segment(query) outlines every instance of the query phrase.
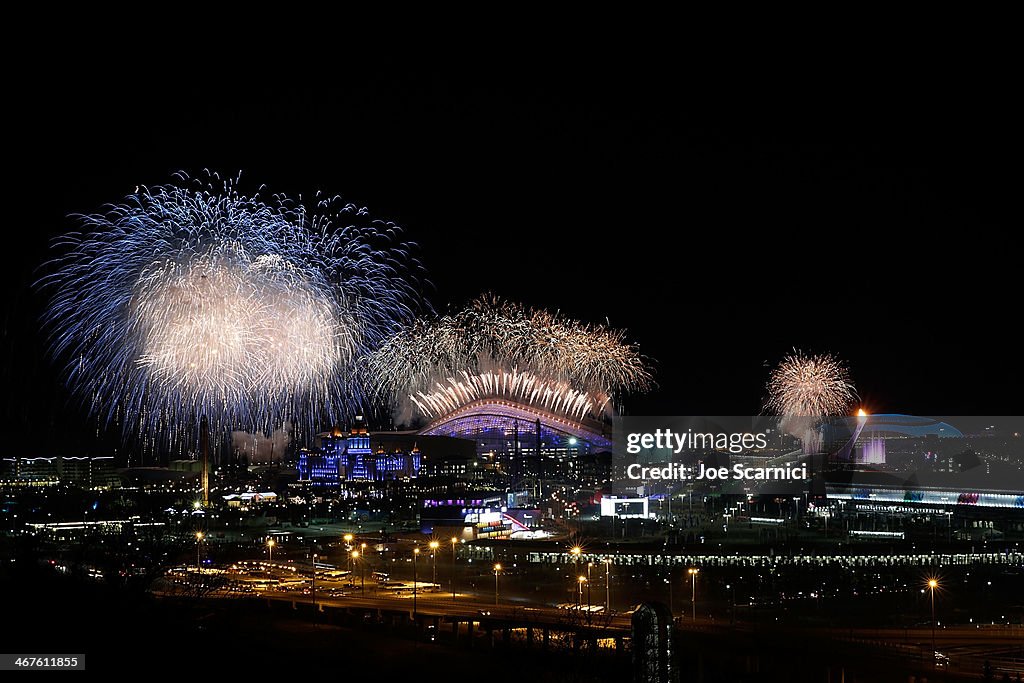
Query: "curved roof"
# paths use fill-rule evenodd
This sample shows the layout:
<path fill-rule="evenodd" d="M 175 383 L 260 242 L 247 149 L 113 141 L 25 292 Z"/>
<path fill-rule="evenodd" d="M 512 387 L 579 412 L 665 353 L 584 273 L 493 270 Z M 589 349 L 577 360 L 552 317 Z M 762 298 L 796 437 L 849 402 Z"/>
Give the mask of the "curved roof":
<path fill-rule="evenodd" d="M 934 418 L 899 414 L 872 414 L 867 416 L 843 418 L 841 420 L 854 430 L 862 420 L 864 425 L 861 431 L 866 431 L 881 435 L 920 437 L 933 435 L 944 438 L 949 437 L 963 437 L 960 430 L 947 423 Z"/>
<path fill-rule="evenodd" d="M 519 403 L 500 398 L 489 398 L 474 401 L 431 421 L 418 433 L 426 435 L 471 436 L 483 430 L 513 430 L 517 424 L 520 430 L 528 431 L 536 421 L 540 419 L 543 431 L 551 434 L 574 437 L 599 449 L 612 449 L 610 427 L 594 419 L 574 420 L 531 405 Z"/>

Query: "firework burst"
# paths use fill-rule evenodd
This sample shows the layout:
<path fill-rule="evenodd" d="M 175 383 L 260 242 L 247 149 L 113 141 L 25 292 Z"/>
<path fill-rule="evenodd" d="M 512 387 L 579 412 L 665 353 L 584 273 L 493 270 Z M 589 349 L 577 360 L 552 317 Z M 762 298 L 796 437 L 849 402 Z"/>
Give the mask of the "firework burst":
<path fill-rule="evenodd" d="M 419 268 L 395 225 L 369 219 L 365 210 L 333 198 L 316 200 L 311 208 L 277 195 L 270 199 L 240 194 L 235 183 L 210 175 L 205 184 L 180 175 L 176 184 L 138 191 L 100 214 L 77 217 L 84 229 L 57 242 L 60 254 L 39 284 L 52 296 L 45 317 L 55 356 L 66 360 L 69 383 L 104 423 L 116 422 L 141 434 L 160 433 L 166 444 L 193 430 L 204 416 L 215 430 L 270 431 L 288 421 L 299 424 L 338 419 L 359 397 L 351 371 L 354 361 L 401 328 L 419 312 Z"/>
<path fill-rule="evenodd" d="M 781 361 L 772 372 L 767 385 L 768 395 L 765 408 L 782 416 L 811 417 L 846 414 L 857 396 L 846 365 L 832 354 L 810 355 L 796 349 Z"/>
<path fill-rule="evenodd" d="M 379 350 L 367 356 L 362 366 L 363 374 L 375 395 L 386 401 L 392 398 L 408 401 L 422 415 L 431 419 L 482 398 L 501 397 L 535 406 L 574 418 L 599 417 L 613 409 L 616 397 L 626 391 L 646 390 L 652 383 L 647 362 L 634 345 L 626 343 L 623 331 L 580 323 L 546 311 L 531 309 L 484 295 L 454 315 L 419 320 L 384 343 Z"/>

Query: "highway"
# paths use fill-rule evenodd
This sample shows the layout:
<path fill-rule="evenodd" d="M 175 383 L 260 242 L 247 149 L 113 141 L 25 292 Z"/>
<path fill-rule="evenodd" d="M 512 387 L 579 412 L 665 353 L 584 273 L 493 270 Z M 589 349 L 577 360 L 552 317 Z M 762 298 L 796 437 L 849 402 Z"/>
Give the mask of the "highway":
<path fill-rule="evenodd" d="M 952 674 L 969 677 L 979 675 L 987 661 L 999 676 L 1006 672 L 1014 679 L 1018 671 L 1024 674 L 1024 627 L 1017 625 L 942 625 L 934 632 L 934 650 L 943 655 L 934 658 L 930 625 L 909 628 L 843 628 L 748 622 L 699 617 L 694 621 L 688 613 L 676 619 L 678 632 L 696 634 L 754 650 L 768 642 L 786 641 L 819 648 L 830 642 L 853 658 L 867 658 L 903 666 L 917 662 L 928 669 L 934 659 Z M 476 632 L 501 632 L 529 627 L 567 634 L 576 633 L 588 638 L 619 638 L 630 635 L 632 614 L 626 613 L 607 614 L 556 608 L 548 604 L 511 595 L 500 594 L 497 605 L 490 591 L 451 592 L 419 589 L 414 600 L 410 586 L 398 592 L 379 588 L 375 582 L 367 582 L 363 592 L 357 579 L 353 588 L 344 580 L 317 578 L 315 600 L 321 610 L 341 610 L 356 614 L 362 611 L 377 613 L 375 618 L 386 620 L 398 618 L 400 624 L 413 616 L 414 608 L 419 624 L 436 626 L 438 633 L 451 632 L 453 622 L 461 622 L 460 637 L 468 632 L 470 622 Z M 271 588 L 242 593 L 247 596 L 289 606 L 313 603 L 314 595 L 309 591 L 308 583 L 285 591 Z M 237 587 L 251 580 L 251 574 L 236 573 L 235 590 L 219 590 L 211 597 L 238 597 Z M 294 572 L 280 572 L 283 578 L 297 579 Z M 512 638 L 522 640 L 524 631 Z M 329 614 L 323 620 L 333 620 Z"/>
<path fill-rule="evenodd" d="M 586 624 L 587 613 L 522 602 L 497 604 L 481 596 L 459 593 L 454 601 L 450 592 L 422 592 L 417 595 L 416 610 L 420 615 L 450 617 L 480 620 L 558 624 Z M 930 645 L 933 631 L 928 626 L 913 628 L 834 628 L 822 627 L 804 628 L 790 625 L 768 626 L 743 622 L 731 624 L 726 620 L 714 620 L 698 617 L 696 621 L 687 616 L 676 621 L 677 628 L 712 633 L 754 633 L 769 627 L 776 633 L 784 631 L 796 637 L 811 635 L 836 640 L 845 640 L 875 644 L 888 647 Z M 934 631 L 937 648 L 952 648 L 998 646 L 1024 647 L 1024 626 L 941 626 Z M 316 602 L 326 607 L 375 609 L 413 613 L 413 598 L 411 593 L 398 597 L 367 590 L 363 596 L 358 588 L 347 596 L 331 596 L 318 592 Z M 627 630 L 631 627 L 631 614 L 606 615 L 596 611 L 591 618 L 591 625 Z M 279 601 L 310 603 L 314 596 L 298 591 L 268 591 L 259 592 L 260 597 Z"/>

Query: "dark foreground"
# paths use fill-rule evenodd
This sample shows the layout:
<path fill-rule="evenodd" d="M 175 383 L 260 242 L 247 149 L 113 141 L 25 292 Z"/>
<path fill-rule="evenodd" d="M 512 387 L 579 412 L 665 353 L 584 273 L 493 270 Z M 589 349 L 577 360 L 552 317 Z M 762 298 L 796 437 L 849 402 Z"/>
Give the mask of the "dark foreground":
<path fill-rule="evenodd" d="M 285 673 L 300 675 L 348 671 L 386 677 L 414 676 L 421 681 L 448 680 L 469 677 L 490 681 L 631 681 L 630 656 L 607 651 L 573 651 L 571 646 L 546 652 L 477 638 L 470 647 L 465 641 L 453 645 L 444 631 L 433 634 L 406 627 L 344 621 L 340 614 L 320 614 L 320 624 L 313 625 L 309 605 L 268 604 L 266 600 L 238 598 L 233 600 L 159 599 L 141 592 L 104 586 L 87 580 L 40 574 L 5 571 L 0 583 L 4 595 L 5 653 L 86 653 L 88 670 L 105 672 L 130 670 L 144 675 L 152 672 L 204 677 L 212 674 Z M 755 633 L 711 634 L 679 630 L 676 644 L 681 681 L 901 681 L 926 676 L 929 681 L 980 679 L 980 672 L 948 672 L 929 669 L 930 662 L 868 643 L 842 642 L 807 636 L 795 639 L 791 631 L 764 628 Z"/>

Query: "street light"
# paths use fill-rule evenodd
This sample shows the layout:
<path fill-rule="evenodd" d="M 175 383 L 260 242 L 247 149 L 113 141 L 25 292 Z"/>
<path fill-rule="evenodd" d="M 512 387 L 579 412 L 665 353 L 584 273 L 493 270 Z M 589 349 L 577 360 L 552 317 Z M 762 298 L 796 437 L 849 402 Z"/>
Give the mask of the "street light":
<path fill-rule="evenodd" d="M 591 570 L 594 565 L 594 562 L 588 562 L 587 569 L 587 592 L 588 614 L 588 622 L 589 622 L 591 615 L 590 611 L 592 602 L 591 601 Z"/>
<path fill-rule="evenodd" d="M 456 550 L 458 539 L 453 536 L 450 540 L 452 547 L 452 558 L 451 581 L 452 598 L 454 603 L 456 598 L 455 585 L 454 585 L 456 561 Z"/>
<path fill-rule="evenodd" d="M 612 562 L 610 558 L 605 560 L 606 570 L 606 596 L 605 613 L 610 615 L 610 567 Z"/>
<path fill-rule="evenodd" d="M 499 573 L 502 569 L 502 564 L 498 563 L 494 565 L 495 585 L 495 606 L 499 605 L 498 604 L 498 594 L 499 596 L 498 587 L 498 579 Z"/>
<path fill-rule="evenodd" d="M 578 578 L 578 609 L 582 609 L 583 584 L 587 582 L 586 576 L 579 575 Z"/>
<path fill-rule="evenodd" d="M 318 556 L 315 552 L 312 555 L 312 569 L 311 592 L 313 611 L 313 618 L 314 624 L 316 624 L 317 616 L 316 588 L 315 584 L 316 570 L 316 563 Z"/>
<path fill-rule="evenodd" d="M 731 584 L 727 584 L 726 587 L 727 591 L 731 589 L 731 606 L 730 619 L 731 623 L 735 623 L 735 611 L 736 607 L 735 590 L 735 586 Z M 820 592 L 818 593 L 819 599 L 819 608 L 820 606 Z"/>
<path fill-rule="evenodd" d="M 699 574 L 699 569 L 695 568 L 689 568 L 687 573 L 691 576 L 692 582 L 691 600 L 692 610 L 692 617 L 695 622 L 695 583 L 698 572 Z"/>
<path fill-rule="evenodd" d="M 439 542 L 435 540 L 436 541 L 430 541 L 428 545 L 431 551 L 431 555 L 433 567 L 433 576 L 432 583 L 436 585 L 437 584 L 436 567 L 436 551 L 439 547 Z"/>
<path fill-rule="evenodd" d="M 351 544 L 354 539 L 354 535 L 350 533 L 348 533 L 343 536 L 343 538 L 345 542 Z"/>
<path fill-rule="evenodd" d="M 203 540 L 204 536 L 203 532 L 197 531 L 195 535 L 196 537 L 196 544 L 197 560 L 196 565 L 197 573 L 201 572 L 200 571 L 200 553 L 201 541 Z"/>
<path fill-rule="evenodd" d="M 361 589 L 361 593 L 365 595 L 365 587 L 364 572 L 363 565 L 360 563 Z M 358 561 L 361 553 L 357 550 L 353 550 L 351 553 L 351 558 L 354 563 L 358 563 Z"/>
<path fill-rule="evenodd" d="M 267 540 L 267 544 L 269 556 L 269 562 L 272 563 L 272 553 L 275 542 L 272 538 Z"/>
<path fill-rule="evenodd" d="M 575 563 L 578 568 L 579 563 L 583 550 L 581 546 L 577 545 L 569 549 L 569 554 L 573 556 Z"/>
<path fill-rule="evenodd" d="M 932 649 L 934 654 L 935 649 L 936 639 L 935 631 L 936 627 L 935 608 L 935 590 L 939 585 L 937 579 L 933 578 L 928 580 L 927 585 L 930 591 L 932 625 Z"/>
<path fill-rule="evenodd" d="M 580 558 L 583 551 L 581 546 L 575 545 L 568 551 L 571 556 L 573 556 L 575 565 L 578 572 Z M 581 598 L 580 598 L 578 606 L 581 606 Z M 580 586 L 580 591 L 582 591 L 582 586 Z"/>
<path fill-rule="evenodd" d="M 367 554 L 367 548 L 368 546 L 366 542 L 362 542 L 360 546 L 361 550 L 360 551 L 360 556 L 362 557 L 364 562 L 366 562 Z M 365 566 L 361 566 L 361 572 L 365 572 Z M 361 573 L 361 580 L 365 581 L 364 580 Z M 365 592 L 365 585 L 363 588 L 363 592 Z"/>
<path fill-rule="evenodd" d="M 413 551 L 414 569 L 414 588 L 413 592 L 414 602 L 414 620 L 416 619 L 417 613 L 417 586 L 418 582 L 417 563 L 418 557 L 420 553 L 420 549 L 415 547 Z"/>

